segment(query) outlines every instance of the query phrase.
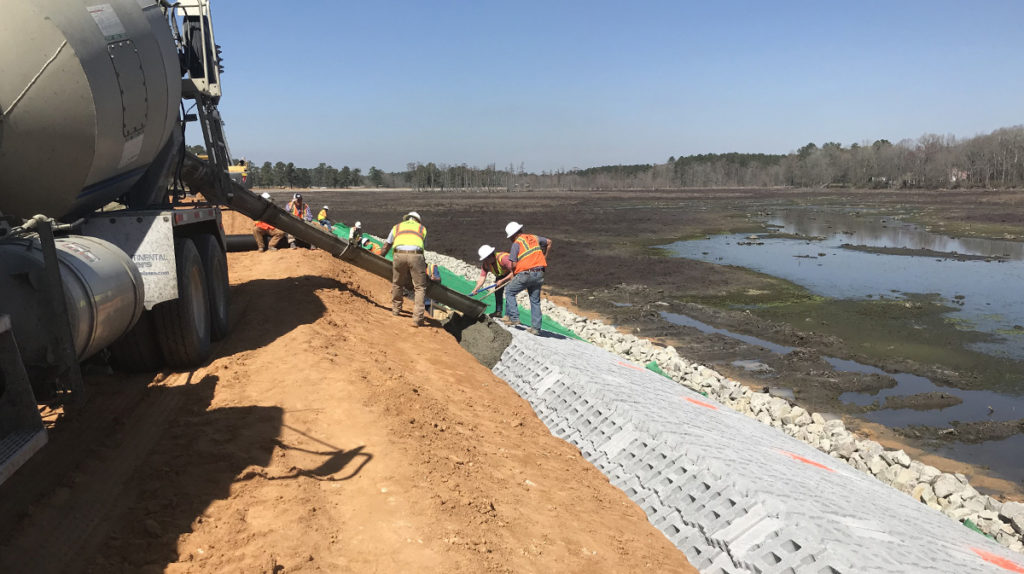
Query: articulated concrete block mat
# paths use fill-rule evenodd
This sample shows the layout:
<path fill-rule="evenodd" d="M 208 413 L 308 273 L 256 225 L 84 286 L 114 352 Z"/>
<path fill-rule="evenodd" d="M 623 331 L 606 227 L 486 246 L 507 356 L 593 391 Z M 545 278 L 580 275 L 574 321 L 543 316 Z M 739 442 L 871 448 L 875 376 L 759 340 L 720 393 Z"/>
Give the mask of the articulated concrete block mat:
<path fill-rule="evenodd" d="M 650 521 L 681 549 L 698 569 L 707 573 L 866 572 L 1024 572 L 1024 558 L 873 478 L 797 440 L 665 378 L 589 344 L 511 329 L 512 341 L 493 370 L 528 401 L 553 434 L 573 444 L 647 513 Z"/>

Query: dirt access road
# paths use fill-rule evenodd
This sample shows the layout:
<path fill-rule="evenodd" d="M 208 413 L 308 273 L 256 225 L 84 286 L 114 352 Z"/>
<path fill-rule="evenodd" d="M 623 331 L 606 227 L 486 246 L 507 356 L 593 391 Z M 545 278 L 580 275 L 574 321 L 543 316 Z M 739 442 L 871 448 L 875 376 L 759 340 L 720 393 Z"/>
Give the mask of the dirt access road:
<path fill-rule="evenodd" d="M 642 511 L 579 455 L 574 447 L 551 436 L 523 399 L 460 348 L 441 327 L 411 328 L 409 318 L 390 316 L 388 282 L 341 263 L 319 250 L 229 254 L 234 312 L 232 336 L 215 345 L 215 359 L 195 372 L 151 376 L 89 375 L 90 401 L 52 424 L 51 443 L 0 490 L 0 572 L 74 572 L 695 572 L 684 556 L 648 523 Z"/>

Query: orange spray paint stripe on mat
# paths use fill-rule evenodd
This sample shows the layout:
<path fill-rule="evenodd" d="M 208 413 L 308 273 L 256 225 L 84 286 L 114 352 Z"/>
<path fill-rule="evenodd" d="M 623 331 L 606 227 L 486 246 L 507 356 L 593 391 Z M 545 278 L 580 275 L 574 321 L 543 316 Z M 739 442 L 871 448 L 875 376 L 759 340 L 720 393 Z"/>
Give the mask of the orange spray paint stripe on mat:
<path fill-rule="evenodd" d="M 621 361 L 617 362 L 618 365 L 637 370 L 641 371 L 645 371 L 647 369 L 642 368 L 642 367 Z"/>
<path fill-rule="evenodd" d="M 796 454 L 780 449 L 775 449 L 779 452 L 788 456 L 797 461 L 813 466 L 826 470 L 830 472 L 835 472 L 834 469 Z"/>
<path fill-rule="evenodd" d="M 1010 560 L 981 549 L 973 547 L 969 549 L 974 552 L 985 561 L 1005 569 L 1009 571 L 1024 574 L 1024 567 Z"/>
<path fill-rule="evenodd" d="M 718 410 L 717 407 L 711 404 L 707 403 L 688 397 L 683 397 L 688 401 L 697 405 L 712 409 L 713 410 Z"/>

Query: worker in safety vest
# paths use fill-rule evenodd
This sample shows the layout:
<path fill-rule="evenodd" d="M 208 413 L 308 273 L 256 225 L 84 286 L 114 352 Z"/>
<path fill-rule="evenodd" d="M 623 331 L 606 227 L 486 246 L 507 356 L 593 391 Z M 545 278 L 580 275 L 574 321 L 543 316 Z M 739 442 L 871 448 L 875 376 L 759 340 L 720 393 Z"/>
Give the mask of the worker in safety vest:
<path fill-rule="evenodd" d="M 320 225 L 328 230 L 331 228 L 331 223 L 329 219 L 329 206 L 324 205 L 317 215 L 316 220 Z"/>
<path fill-rule="evenodd" d="M 485 244 L 478 249 L 478 253 L 481 264 L 481 271 L 476 284 L 470 295 L 473 296 L 477 294 L 487 279 L 488 274 L 493 274 L 496 283 L 510 276 L 514 266 L 509 262 L 509 252 L 497 252 L 495 248 Z M 496 287 L 494 292 L 495 302 L 495 311 L 488 315 L 493 318 L 499 318 L 503 316 L 504 284 Z"/>
<path fill-rule="evenodd" d="M 285 232 L 279 230 L 267 223 L 262 221 L 256 221 L 253 228 L 253 235 L 256 241 L 258 252 L 263 252 L 267 250 L 273 251 L 277 250 L 277 246 L 286 236 Z M 264 192 L 261 197 L 271 203 L 274 203 L 269 193 Z M 269 245 L 265 245 L 265 238 L 269 236 Z"/>
<path fill-rule="evenodd" d="M 362 244 L 361 241 L 363 232 L 360 221 L 356 221 L 354 225 L 350 228 L 349 237 L 349 243 L 358 243 Z"/>
<path fill-rule="evenodd" d="M 286 205 L 286 210 L 292 215 L 307 222 L 312 221 L 312 213 L 308 204 L 303 201 L 303 197 L 301 193 L 295 193 L 292 200 Z"/>
<path fill-rule="evenodd" d="M 359 241 L 360 246 L 365 249 L 377 255 L 383 256 L 383 254 L 381 246 L 373 242 L 368 238 L 363 237 Z"/>
<path fill-rule="evenodd" d="M 505 302 L 507 313 L 503 320 L 506 324 L 513 325 L 519 323 L 518 308 L 516 304 L 516 297 L 519 292 L 527 289 L 531 306 L 531 325 L 527 332 L 539 335 L 543 316 L 540 298 L 548 256 L 552 241 L 543 237 L 522 233 L 523 225 L 513 221 L 508 224 L 505 229 L 507 236 L 512 242 L 509 254 L 509 262 L 513 269 L 512 274 L 499 282 L 499 286 L 507 286 L 505 290 Z"/>
<path fill-rule="evenodd" d="M 403 221 L 392 228 L 382 248 L 384 255 L 394 246 L 392 297 L 392 314 L 399 317 L 403 303 L 403 287 L 411 282 L 414 291 L 413 326 L 418 327 L 423 324 L 425 294 L 427 285 L 426 264 L 424 253 L 425 240 L 427 232 L 421 221 L 420 215 L 413 210 L 404 216 Z"/>
<path fill-rule="evenodd" d="M 286 204 L 286 209 L 291 215 L 309 223 L 312 219 L 312 214 L 308 204 L 304 203 L 303 198 L 301 193 L 295 193 L 291 201 Z M 287 239 L 291 249 L 297 249 L 296 238 L 291 234 L 287 234 Z"/>

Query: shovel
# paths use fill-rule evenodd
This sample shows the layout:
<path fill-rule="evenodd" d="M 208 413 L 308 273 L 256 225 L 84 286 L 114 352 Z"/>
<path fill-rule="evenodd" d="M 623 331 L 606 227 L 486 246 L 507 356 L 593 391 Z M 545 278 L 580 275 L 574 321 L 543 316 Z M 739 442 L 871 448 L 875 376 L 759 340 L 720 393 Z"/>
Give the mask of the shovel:
<path fill-rule="evenodd" d="M 486 293 L 486 292 L 495 287 L 496 287 L 497 283 L 496 283 L 481 288 L 476 295 L 472 296 L 475 298 L 482 294 Z"/>

